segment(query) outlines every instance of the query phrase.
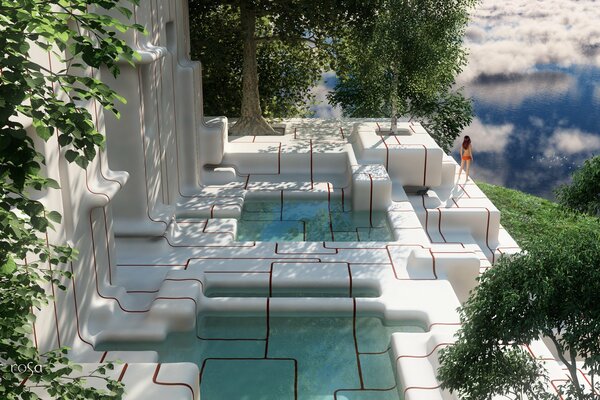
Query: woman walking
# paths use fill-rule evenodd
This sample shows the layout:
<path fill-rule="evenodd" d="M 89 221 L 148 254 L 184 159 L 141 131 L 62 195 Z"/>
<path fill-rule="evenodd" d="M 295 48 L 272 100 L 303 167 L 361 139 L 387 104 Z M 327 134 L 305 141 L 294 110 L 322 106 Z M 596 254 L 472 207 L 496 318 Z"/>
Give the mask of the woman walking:
<path fill-rule="evenodd" d="M 462 145 L 460 149 L 461 163 L 460 169 L 457 182 L 459 181 L 464 168 L 466 174 L 465 184 L 467 182 L 469 177 L 470 165 L 473 160 L 473 156 L 472 149 L 471 140 L 469 136 L 465 136 Z M 465 167 L 465 162 L 466 164 L 466 170 Z"/>

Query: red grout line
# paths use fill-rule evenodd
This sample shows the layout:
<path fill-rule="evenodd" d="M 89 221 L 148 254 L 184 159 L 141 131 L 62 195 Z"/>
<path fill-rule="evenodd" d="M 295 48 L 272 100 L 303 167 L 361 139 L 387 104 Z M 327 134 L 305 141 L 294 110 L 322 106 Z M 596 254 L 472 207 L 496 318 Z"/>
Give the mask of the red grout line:
<path fill-rule="evenodd" d="M 491 252 L 492 254 L 492 265 L 495 261 L 495 251 L 491 249 L 491 248 L 489 245 L 489 238 L 490 222 L 491 214 L 490 210 L 486 207 L 487 215 L 487 219 L 486 238 L 486 245 Z"/>
<path fill-rule="evenodd" d="M 401 355 L 396 357 L 395 361 L 397 362 L 402 358 L 421 359 L 426 358 L 432 355 L 439 347 L 446 346 L 450 346 L 454 344 L 454 343 L 447 342 L 444 342 L 437 344 L 430 352 L 424 355 Z"/>
<path fill-rule="evenodd" d="M 273 271 L 275 262 L 272 262 L 270 266 L 269 277 L 269 298 L 272 297 L 272 287 Z"/>
<path fill-rule="evenodd" d="M 126 290 L 125 292 L 129 294 L 150 294 L 159 292 L 159 290 Z"/>
<path fill-rule="evenodd" d="M 397 385 L 392 386 L 394 387 L 388 388 L 363 388 L 365 389 L 346 388 L 338 389 L 334 391 L 334 400 L 338 400 L 338 392 L 385 392 L 389 391 L 396 390 L 397 386 Z M 345 396 L 344 399 L 348 399 Z"/>
<path fill-rule="evenodd" d="M 39 350 L 37 335 L 37 329 L 36 331 L 35 321 L 31 324 L 32 326 L 34 341 L 35 348 Z M 33 307 L 30 307 L 30 312 L 33 316 L 34 314 L 34 312 Z"/>
<path fill-rule="evenodd" d="M 74 277 L 75 277 L 73 265 L 73 261 L 70 261 L 71 277 L 72 284 L 73 288 L 73 295 L 75 315 L 76 319 L 77 333 L 79 338 L 82 342 L 86 343 L 92 347 L 93 347 L 92 343 L 89 342 L 84 339 L 81 335 L 80 331 L 79 316 L 77 298 L 76 286 Z"/>
<path fill-rule="evenodd" d="M 435 242 L 433 240 L 429 233 L 428 225 L 428 221 L 429 211 L 426 207 L 425 204 L 424 195 L 421 195 L 422 199 L 423 208 L 425 212 L 425 227 L 424 225 L 425 230 L 430 242 L 433 243 Z"/>
<path fill-rule="evenodd" d="M 361 352 L 358 354 L 365 355 L 381 355 L 387 353 L 391 350 L 391 347 L 387 347 L 385 350 L 376 352 Z"/>
<path fill-rule="evenodd" d="M 372 217 L 373 209 L 373 182 L 372 175 L 370 174 L 368 174 L 370 179 L 370 203 L 369 216 L 370 226 L 373 227 Z"/>
<path fill-rule="evenodd" d="M 329 223 L 329 227 L 331 235 L 331 241 L 335 241 L 332 218 L 331 213 L 331 193 L 330 184 L 331 183 L 327 182 L 328 196 L 328 209 Z"/>
<path fill-rule="evenodd" d="M 311 186 L 311 190 L 315 189 L 314 188 L 313 169 L 313 148 L 312 139 L 310 139 L 310 168 Z"/>
<path fill-rule="evenodd" d="M 428 326 L 427 331 L 430 331 L 432 327 L 437 326 L 461 326 L 461 323 L 459 322 L 450 322 L 446 323 L 433 323 Z"/>
<path fill-rule="evenodd" d="M 425 149 L 424 160 L 424 171 L 423 182 L 423 186 L 426 186 L 427 169 L 428 157 L 428 150 L 426 146 L 424 145 L 423 144 L 424 151 Z M 412 130 L 412 127 L 411 128 Z M 414 133 L 414 130 L 413 131 Z"/>
<path fill-rule="evenodd" d="M 171 386 L 180 386 L 187 387 L 191 392 L 192 396 L 192 400 L 196 399 L 195 395 L 194 390 L 189 384 L 178 382 L 180 383 L 170 382 L 162 382 L 158 381 L 158 375 L 161 367 L 161 363 L 159 363 L 156 368 L 152 379 L 153 383 L 158 384 L 156 385 Z"/>
<path fill-rule="evenodd" d="M 349 278 L 349 297 L 352 298 L 353 298 L 353 284 L 351 267 L 350 263 L 347 263 L 348 274 Z"/>
<path fill-rule="evenodd" d="M 364 390 L 364 382 L 362 372 L 362 368 L 360 359 L 360 355 L 358 347 L 358 343 L 356 333 L 356 298 L 353 298 L 353 333 L 354 343 L 356 355 L 357 365 L 360 383 L 360 388 Z"/>
<path fill-rule="evenodd" d="M 59 328 L 59 321 L 57 307 L 56 302 L 56 298 L 54 285 L 54 281 L 51 281 L 52 300 L 54 313 L 55 325 L 56 330 L 58 347 L 61 347 L 61 344 Z M 48 248 L 50 247 L 48 234 L 46 231 L 45 236 L 45 241 Z M 47 264 L 51 275 L 53 273 L 52 264 L 48 260 Z"/>
<path fill-rule="evenodd" d="M 275 241 L 275 254 L 280 255 L 333 255 L 338 254 L 338 249 L 336 248 L 330 248 L 326 247 L 326 242 L 322 242 L 322 245 L 324 249 L 336 250 L 332 253 L 328 252 L 313 252 L 315 251 L 307 252 L 283 252 L 279 251 L 279 243 Z M 266 258 L 260 258 L 263 259 L 268 259 Z"/>
<path fill-rule="evenodd" d="M 594 393 L 594 394 L 598 395 L 599 394 L 598 392 L 592 383 L 588 378 L 588 377 L 581 368 L 577 368 L 577 371 L 581 374 L 583 378 L 587 383 L 590 387 Z M 562 369 L 567 369 L 565 368 L 564 368 Z"/>
<path fill-rule="evenodd" d="M 303 220 L 301 221 L 303 225 L 303 241 L 306 241 L 306 221 Z"/>
<path fill-rule="evenodd" d="M 432 271 L 435 278 L 436 279 L 438 279 L 438 276 L 436 270 L 436 260 L 434 254 L 430 248 L 429 251 L 432 257 Z"/>
<path fill-rule="evenodd" d="M 264 358 L 267 359 L 268 357 L 269 340 L 270 330 L 270 298 L 267 298 L 266 305 L 266 332 L 265 347 L 265 351 Z"/>
<path fill-rule="evenodd" d="M 128 368 L 129 364 L 127 363 L 125 363 L 123 368 L 118 378 L 117 382 L 121 382 L 124 377 L 125 374 Z"/>
<path fill-rule="evenodd" d="M 438 229 L 441 236 L 445 243 L 449 243 L 448 242 L 442 232 L 441 225 L 442 216 L 442 212 L 440 208 L 438 207 L 437 209 L 439 214 L 438 219 Z"/>
<path fill-rule="evenodd" d="M 569 382 L 569 379 L 553 379 L 555 380 L 551 380 L 550 382 L 553 387 L 553 388 L 557 393 L 560 399 L 562 400 L 564 399 L 562 395 L 561 394 L 561 390 L 555 384 L 555 382 Z"/>
<path fill-rule="evenodd" d="M 284 194 L 282 189 L 280 192 L 280 221 L 283 221 L 283 217 L 284 199 Z"/>
<path fill-rule="evenodd" d="M 403 392 L 404 397 L 406 396 L 406 392 L 407 392 L 410 390 L 433 390 L 438 389 L 442 386 L 440 385 L 436 385 L 438 386 L 430 387 L 426 387 L 414 386 L 405 388 Z"/>
<path fill-rule="evenodd" d="M 386 151 L 385 169 L 389 172 L 389 148 L 385 140 L 385 136 L 381 135 L 381 138 L 384 145 L 385 145 Z"/>
<path fill-rule="evenodd" d="M 462 188 L 463 192 L 468 198 L 472 198 L 471 197 L 467 191 L 466 190 L 465 185 L 458 184 L 459 187 Z"/>

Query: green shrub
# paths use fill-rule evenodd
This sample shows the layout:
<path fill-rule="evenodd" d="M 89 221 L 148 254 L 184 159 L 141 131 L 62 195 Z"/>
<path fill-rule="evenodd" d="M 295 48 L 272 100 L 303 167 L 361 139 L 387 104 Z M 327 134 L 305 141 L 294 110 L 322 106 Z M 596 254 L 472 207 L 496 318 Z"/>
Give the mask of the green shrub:
<path fill-rule="evenodd" d="M 595 216 L 600 217 L 600 156 L 596 156 L 585 161 L 584 165 L 573 174 L 572 184 L 566 185 L 562 185 L 556 191 L 557 198 L 560 204 L 570 209 Z"/>
<path fill-rule="evenodd" d="M 597 379 L 600 368 L 600 323 L 600 228 L 589 226 L 574 226 L 565 229 L 541 232 L 536 240 L 532 241 L 527 252 L 501 258 L 494 267 L 482 275 L 478 286 L 460 310 L 462 324 L 456 344 L 441 351 L 441 366 L 438 372 L 443 387 L 456 392 L 463 400 L 488 399 L 495 395 L 504 395 L 510 398 L 522 398 L 523 393 L 528 398 L 546 399 L 559 398 L 547 385 L 548 379 L 542 364 L 530 356 L 523 347 L 543 336 L 548 337 L 558 349 L 558 356 L 566 368 L 567 382 L 558 386 L 566 398 L 582 400 L 596 397 L 585 392 L 582 386 L 585 382 L 578 374 L 576 360 L 581 357 L 596 390 L 600 390 Z"/>

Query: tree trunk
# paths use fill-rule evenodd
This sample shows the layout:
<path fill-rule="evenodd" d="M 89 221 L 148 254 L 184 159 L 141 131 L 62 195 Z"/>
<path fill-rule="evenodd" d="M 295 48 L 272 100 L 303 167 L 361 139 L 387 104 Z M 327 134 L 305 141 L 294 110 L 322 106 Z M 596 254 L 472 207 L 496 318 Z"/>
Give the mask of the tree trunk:
<path fill-rule="evenodd" d="M 255 10 L 250 9 L 246 3 L 242 2 L 240 8 L 243 37 L 244 42 L 243 46 L 242 97 L 241 113 L 240 117 L 237 121 L 229 130 L 230 134 L 235 135 L 275 135 L 277 134 L 263 117 L 260 102 L 258 82 L 257 57 L 257 42 L 255 38 L 256 20 L 256 14 Z"/>
<path fill-rule="evenodd" d="M 578 377 L 577 373 L 576 356 L 575 352 L 570 348 L 570 363 L 564 355 L 564 349 L 560 344 L 557 338 L 551 333 L 546 332 L 546 336 L 549 337 L 555 346 L 559 358 L 563 363 L 569 372 L 571 382 L 578 396 L 578 399 L 584 399 L 584 394 L 579 383 Z"/>

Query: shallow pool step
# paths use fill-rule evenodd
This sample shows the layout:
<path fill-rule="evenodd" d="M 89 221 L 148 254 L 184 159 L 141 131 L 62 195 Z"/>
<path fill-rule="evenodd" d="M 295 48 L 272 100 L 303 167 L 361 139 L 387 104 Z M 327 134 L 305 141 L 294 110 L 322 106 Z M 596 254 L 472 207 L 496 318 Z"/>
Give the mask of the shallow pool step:
<path fill-rule="evenodd" d="M 364 279 L 353 280 L 347 263 L 282 262 L 273 262 L 269 273 L 242 273 L 238 274 L 210 272 L 204 274 L 204 294 L 208 297 L 377 297 L 381 294 L 379 287 L 374 280 Z"/>

